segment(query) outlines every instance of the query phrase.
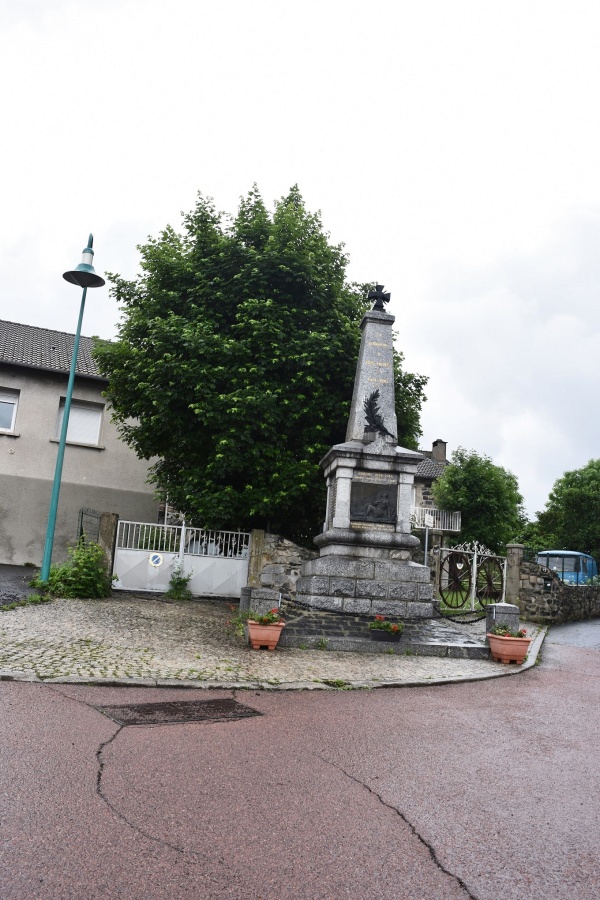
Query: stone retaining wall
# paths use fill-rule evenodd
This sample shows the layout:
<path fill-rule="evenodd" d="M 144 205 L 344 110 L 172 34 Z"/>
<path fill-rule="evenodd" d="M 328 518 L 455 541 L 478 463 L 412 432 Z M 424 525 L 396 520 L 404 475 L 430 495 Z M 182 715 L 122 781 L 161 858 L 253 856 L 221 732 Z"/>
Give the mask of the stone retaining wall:
<path fill-rule="evenodd" d="M 318 553 L 300 546 L 278 535 L 270 534 L 260 530 L 253 530 L 251 535 L 248 586 L 254 588 L 263 588 L 280 591 L 284 599 L 294 599 L 296 591 L 296 582 L 300 575 L 301 566 L 304 561 L 317 557 Z"/>
<path fill-rule="evenodd" d="M 554 624 L 600 617 L 600 585 L 588 586 L 570 586 L 565 584 L 550 570 L 534 562 L 523 560 L 523 545 L 513 544 L 508 546 L 507 602 L 518 604 L 523 619 L 544 624 Z"/>

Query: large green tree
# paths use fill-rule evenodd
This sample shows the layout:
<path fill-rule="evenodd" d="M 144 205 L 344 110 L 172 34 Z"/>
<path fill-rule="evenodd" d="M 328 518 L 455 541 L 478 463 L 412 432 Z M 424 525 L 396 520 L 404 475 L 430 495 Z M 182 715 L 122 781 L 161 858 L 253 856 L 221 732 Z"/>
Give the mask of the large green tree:
<path fill-rule="evenodd" d="M 545 546 L 537 549 L 565 549 L 589 553 L 600 560 L 600 459 L 591 460 L 580 469 L 567 472 L 555 482 L 544 510 L 538 514 L 537 529 L 544 539 Z"/>
<path fill-rule="evenodd" d="M 296 186 L 269 213 L 255 187 L 241 202 L 234 219 L 216 211 L 212 201 L 200 195 L 194 210 L 183 217 L 183 234 L 169 228 L 140 248 L 142 275 L 132 282 L 111 274 L 112 291 L 123 311 L 117 342 L 96 346 L 97 364 L 109 380 L 107 394 L 123 437 L 143 459 L 158 458 L 152 468 L 152 480 L 171 503 L 196 524 L 216 528 L 268 527 L 306 542 L 320 529 L 324 514 L 324 481 L 318 462 L 331 444 L 344 440 L 360 338 L 359 324 L 366 308 L 365 287 L 347 283 L 345 275 L 347 259 L 341 247 L 330 244 L 318 214 L 308 212 Z M 400 444 L 415 448 L 426 378 L 403 371 L 401 354 L 394 359 Z"/>
<path fill-rule="evenodd" d="M 517 479 L 512 473 L 497 465 L 488 457 L 459 447 L 452 455 L 451 462 L 433 486 L 434 498 L 441 509 L 461 511 L 461 524 L 460 541 L 478 541 L 494 551 L 501 552 L 509 541 L 513 540 L 524 524 L 523 499 L 519 491 Z"/>

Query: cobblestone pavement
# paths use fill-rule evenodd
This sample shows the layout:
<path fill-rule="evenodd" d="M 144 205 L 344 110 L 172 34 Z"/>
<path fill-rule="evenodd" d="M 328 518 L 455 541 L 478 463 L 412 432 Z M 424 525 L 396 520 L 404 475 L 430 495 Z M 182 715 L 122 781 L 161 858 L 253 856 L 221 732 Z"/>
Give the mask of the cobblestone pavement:
<path fill-rule="evenodd" d="M 164 685 L 231 688 L 296 688 L 367 687 L 427 684 L 480 679 L 516 673 L 533 664 L 544 636 L 539 631 L 525 666 L 503 665 L 487 660 L 453 659 L 385 654 L 374 656 L 350 652 L 281 648 L 274 652 L 250 650 L 228 622 L 237 612 L 237 606 L 220 601 L 169 603 L 158 599 L 128 595 L 101 600 L 58 600 L 38 606 L 27 606 L 0 613 L 0 679 Z M 479 629 L 478 638 L 484 634 L 484 621 L 469 630 Z"/>

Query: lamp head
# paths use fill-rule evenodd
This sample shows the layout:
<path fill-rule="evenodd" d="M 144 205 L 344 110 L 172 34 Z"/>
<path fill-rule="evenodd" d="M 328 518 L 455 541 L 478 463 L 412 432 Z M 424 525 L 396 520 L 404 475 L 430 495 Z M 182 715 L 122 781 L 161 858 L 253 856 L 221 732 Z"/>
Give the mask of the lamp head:
<path fill-rule="evenodd" d="M 83 251 L 82 260 L 75 270 L 68 271 L 63 274 L 63 278 L 69 282 L 83 288 L 93 287 L 100 287 L 105 284 L 105 280 L 100 276 L 96 274 L 92 264 L 94 253 L 92 248 L 93 242 L 93 235 L 90 233 L 87 246 Z"/>

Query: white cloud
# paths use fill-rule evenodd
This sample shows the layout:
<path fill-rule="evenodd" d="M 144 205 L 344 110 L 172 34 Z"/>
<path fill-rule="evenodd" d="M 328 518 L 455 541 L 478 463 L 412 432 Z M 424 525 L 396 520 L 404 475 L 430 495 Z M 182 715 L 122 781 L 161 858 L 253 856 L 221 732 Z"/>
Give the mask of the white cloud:
<path fill-rule="evenodd" d="M 407 362 L 430 375 L 429 400 L 423 419 L 426 437 L 445 437 L 453 448 L 459 444 L 486 453 L 518 475 L 530 514 L 542 508 L 554 481 L 566 470 L 578 468 L 599 455 L 600 429 L 595 409 L 600 351 L 600 312 L 597 301 L 600 284 L 600 263 L 595 252 L 600 238 L 600 218 L 596 215 L 582 215 L 563 223 L 551 239 L 532 254 L 501 258 L 488 267 L 448 269 L 430 288 L 423 310 L 428 347 L 420 348 L 419 310 L 410 315 L 411 351 Z"/>
<path fill-rule="evenodd" d="M 506 0 L 501 4 L 438 0 L 426 3 L 346 0 L 308 0 L 296 7 L 269 0 L 173 0 L 168 4 L 154 0 L 6 0 L 0 4 L 3 143 L 1 153 L 0 279 L 4 317 L 72 331 L 79 299 L 60 274 L 77 263 L 89 231 L 94 231 L 97 269 L 134 276 L 139 258 L 134 247 L 192 208 L 197 190 L 215 197 L 218 207 L 231 211 L 255 180 L 269 204 L 298 182 L 310 209 L 320 208 L 334 241 L 344 241 L 351 256 L 350 277 L 361 281 L 378 279 L 387 285 L 408 367 L 431 376 L 423 421 L 426 441 L 437 437 L 488 453 L 518 475 L 530 512 L 541 507 L 555 477 L 599 454 L 595 413 L 599 325 L 597 245 L 600 216 L 600 121 L 597 115 L 599 5 L 589 0 L 540 4 L 535 0 Z M 90 293 L 83 330 L 112 337 L 119 313 L 105 288 Z"/>

